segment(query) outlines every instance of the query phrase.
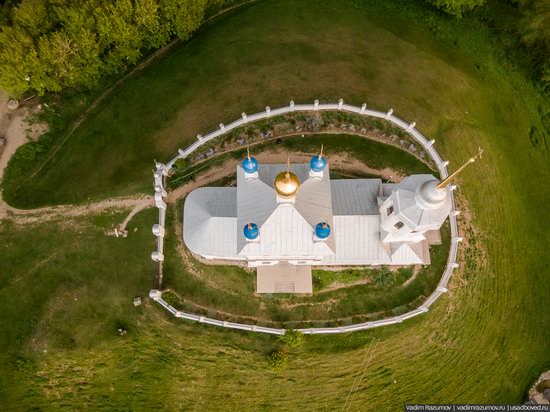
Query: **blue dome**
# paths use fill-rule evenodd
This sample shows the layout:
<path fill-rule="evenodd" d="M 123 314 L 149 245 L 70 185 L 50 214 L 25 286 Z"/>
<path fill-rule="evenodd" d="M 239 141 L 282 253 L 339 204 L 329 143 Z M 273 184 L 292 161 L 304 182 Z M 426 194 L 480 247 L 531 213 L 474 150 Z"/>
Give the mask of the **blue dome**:
<path fill-rule="evenodd" d="M 242 162 L 242 166 L 245 172 L 248 173 L 255 173 L 258 169 L 259 164 L 257 160 L 253 157 L 249 157 L 247 156 Z"/>
<path fill-rule="evenodd" d="M 331 231 L 330 225 L 327 223 L 323 222 L 316 224 L 315 232 L 316 236 L 320 239 L 325 239 L 330 235 Z"/>
<path fill-rule="evenodd" d="M 256 239 L 259 235 L 259 230 L 258 226 L 254 223 L 249 223 L 244 226 L 243 231 L 244 235 L 248 240 L 252 240 Z"/>
<path fill-rule="evenodd" d="M 321 155 L 317 155 L 313 156 L 310 162 L 310 167 L 312 171 L 316 172 L 320 172 L 324 170 L 327 164 L 327 161 L 325 157 Z"/>

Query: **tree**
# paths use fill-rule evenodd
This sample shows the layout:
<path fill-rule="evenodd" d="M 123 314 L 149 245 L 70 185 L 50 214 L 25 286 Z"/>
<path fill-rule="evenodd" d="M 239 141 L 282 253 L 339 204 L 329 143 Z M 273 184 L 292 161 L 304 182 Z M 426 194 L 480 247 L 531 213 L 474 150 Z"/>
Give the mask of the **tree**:
<path fill-rule="evenodd" d="M 160 6 L 162 18 L 166 19 L 170 25 L 169 31 L 171 35 L 175 35 L 181 39 L 186 40 L 200 25 L 204 17 L 205 8 L 207 4 L 207 0 L 160 0 Z"/>
<path fill-rule="evenodd" d="M 36 76 L 41 77 L 41 65 L 38 56 L 32 37 L 23 29 L 19 27 L 5 27 L 0 29 L 0 87 L 7 91 L 11 95 L 17 98 L 21 96 L 31 88 L 31 81 Z"/>
<path fill-rule="evenodd" d="M 40 38 L 38 47 L 40 62 L 44 69 L 42 78 L 35 78 L 32 85 L 39 94 L 43 94 L 47 91 L 57 92 L 68 86 L 82 86 L 91 87 L 95 85 L 100 75 L 101 64 L 97 51 L 97 45 L 92 41 L 87 41 L 85 35 L 77 37 L 71 37 L 64 31 L 55 31 L 51 35 Z"/>
<path fill-rule="evenodd" d="M 522 37 L 523 42 L 529 47 L 534 54 L 535 58 L 535 64 L 539 69 L 542 86 L 545 91 L 550 92 L 550 2 L 547 0 L 523 0 L 520 4 L 522 15 L 518 27 Z"/>
<path fill-rule="evenodd" d="M 162 47 L 173 35 L 185 40 L 201 25 L 209 0 L 26 0 L 12 8 L 8 20 L 12 26 L 0 27 L 0 86 L 17 98 L 32 89 L 39 94 L 61 91 L 65 87 L 79 86 L 94 87 L 102 75 L 116 73 L 137 62 L 145 50 Z M 222 4 L 224 0 L 215 0 L 216 4 Z"/>
<path fill-rule="evenodd" d="M 546 53 L 550 50 L 550 3 L 546 0 L 523 0 L 521 4 L 522 15 L 519 27 L 522 34 L 522 39 L 528 46 L 535 47 Z"/>
<path fill-rule="evenodd" d="M 467 12 L 470 11 L 477 6 L 481 6 L 485 4 L 486 0 L 427 0 L 432 4 L 439 9 L 450 15 L 460 18 Z"/>
<path fill-rule="evenodd" d="M 52 85 L 48 84 L 48 79 L 43 79 L 42 86 L 37 88 L 38 92 L 56 91 L 68 86 L 77 86 L 94 87 L 104 71 L 104 64 L 101 58 L 101 51 L 97 36 L 96 22 L 93 15 L 91 1 L 78 3 L 78 7 L 70 7 L 64 4 L 54 8 L 59 24 L 62 28 L 51 32 L 46 36 L 41 37 L 38 41 L 40 54 L 40 58 L 48 77 L 52 78 Z M 56 85 L 53 81 L 59 82 L 58 89 L 51 88 Z"/>
<path fill-rule="evenodd" d="M 26 30 L 28 34 L 35 38 L 51 30 L 51 29 L 55 23 L 52 15 L 48 11 L 48 2 L 44 0 L 26 0 L 18 7 L 13 10 L 13 24 Z"/>
<path fill-rule="evenodd" d="M 96 22 L 96 32 L 102 60 L 103 64 L 103 68 L 106 73 L 115 73 L 122 67 L 128 64 L 134 64 L 141 55 L 141 49 L 143 42 L 138 27 L 133 24 L 133 17 L 134 11 L 133 6 L 130 0 L 116 0 L 113 2 L 100 2 L 93 8 L 92 12 Z"/>
<path fill-rule="evenodd" d="M 134 9 L 134 16 L 133 20 L 139 31 L 140 36 L 143 40 L 143 46 L 148 49 L 153 48 L 157 48 L 165 44 L 169 40 L 170 36 L 168 30 L 168 25 L 161 25 L 160 16 L 159 4 L 157 0 L 135 0 Z"/>

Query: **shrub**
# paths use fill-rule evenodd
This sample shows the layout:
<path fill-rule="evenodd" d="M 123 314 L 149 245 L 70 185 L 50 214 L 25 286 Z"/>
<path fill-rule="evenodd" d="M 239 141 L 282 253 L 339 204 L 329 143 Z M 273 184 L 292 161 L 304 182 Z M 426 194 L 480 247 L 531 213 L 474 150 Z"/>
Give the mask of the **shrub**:
<path fill-rule="evenodd" d="M 311 116 L 306 119 L 306 123 L 305 125 L 306 129 L 310 130 L 317 131 L 324 125 L 322 118 L 315 117 Z"/>
<path fill-rule="evenodd" d="M 375 276 L 374 281 L 377 286 L 383 289 L 384 289 L 390 286 L 392 282 L 392 273 L 387 266 L 383 266 L 379 271 L 377 275 Z"/>
<path fill-rule="evenodd" d="M 286 344 L 289 348 L 295 349 L 300 347 L 304 344 L 305 340 L 305 336 L 300 332 L 293 330 L 288 330 L 284 335 L 280 336 L 278 340 L 282 343 Z"/>
<path fill-rule="evenodd" d="M 470 11 L 477 6 L 481 6 L 485 4 L 485 0 L 427 0 L 432 4 L 439 9 L 446 13 L 458 18 L 461 18 L 465 13 Z"/>
<path fill-rule="evenodd" d="M 405 305 L 400 306 L 396 307 L 391 310 L 391 313 L 396 316 L 401 315 L 407 312 L 407 306 Z"/>
<path fill-rule="evenodd" d="M 180 304 L 179 298 L 174 292 L 167 290 L 162 293 L 162 299 L 168 304 L 175 308 L 179 308 Z"/>
<path fill-rule="evenodd" d="M 268 357 L 268 361 L 269 365 L 272 369 L 276 371 L 280 371 L 285 369 L 288 363 L 288 352 L 282 348 L 278 348 L 269 353 Z"/>
<path fill-rule="evenodd" d="M 548 59 L 548 61 L 544 64 L 543 68 L 543 72 L 541 78 L 541 83 L 543 92 L 550 94 L 550 59 Z"/>
<path fill-rule="evenodd" d="M 179 159 L 173 164 L 173 168 L 179 170 L 184 170 L 191 166 L 191 165 L 188 159 Z"/>

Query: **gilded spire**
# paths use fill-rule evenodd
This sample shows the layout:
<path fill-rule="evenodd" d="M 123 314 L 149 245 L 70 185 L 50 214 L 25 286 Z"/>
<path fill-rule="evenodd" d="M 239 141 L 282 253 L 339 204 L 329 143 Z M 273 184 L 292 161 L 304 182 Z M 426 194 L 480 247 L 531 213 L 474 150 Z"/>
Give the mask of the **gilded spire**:
<path fill-rule="evenodd" d="M 249 161 L 251 158 L 250 153 L 249 146 L 247 146 L 247 157 Z"/>
<path fill-rule="evenodd" d="M 280 172 L 276 177 L 274 183 L 274 187 L 279 197 L 286 199 L 294 197 L 300 185 L 299 179 L 295 174 L 290 171 L 290 160 L 288 157 L 287 161 L 286 170 Z"/>
<path fill-rule="evenodd" d="M 323 144 L 321 144 L 320 155 L 319 153 L 319 158 L 320 160 L 323 156 Z"/>
<path fill-rule="evenodd" d="M 438 188 L 437 189 L 441 190 L 448 186 L 453 179 L 463 170 L 470 164 L 475 162 L 478 157 L 481 158 L 483 151 L 483 149 L 479 148 L 479 152 L 474 156 L 468 159 L 468 161 L 459 168 L 436 186 Z"/>

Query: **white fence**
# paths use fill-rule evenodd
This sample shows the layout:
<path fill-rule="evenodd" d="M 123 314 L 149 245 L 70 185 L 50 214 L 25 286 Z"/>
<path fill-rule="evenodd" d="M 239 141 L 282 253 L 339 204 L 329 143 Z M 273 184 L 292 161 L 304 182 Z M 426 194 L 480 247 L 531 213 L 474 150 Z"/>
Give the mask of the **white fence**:
<path fill-rule="evenodd" d="M 268 107 L 262 112 L 251 115 L 242 113 L 241 118 L 227 125 L 220 124 L 218 129 L 205 136 L 198 135 L 196 141 L 184 150 L 180 149 L 175 157 L 166 164 L 156 163 L 155 182 L 155 200 L 156 206 L 159 210 L 159 223 L 153 226 L 153 232 L 157 238 L 157 250 L 152 253 L 151 258 L 159 263 L 164 260 L 163 248 L 164 242 L 166 204 L 164 200 L 166 193 L 163 183 L 163 178 L 178 159 L 184 159 L 204 144 L 237 128 L 249 123 L 292 112 L 341 111 L 383 119 L 401 128 L 420 144 L 433 159 L 439 170 L 442 178 L 446 178 L 448 174 L 447 169 L 448 161 L 443 161 L 434 147 L 435 140 L 427 140 L 415 127 L 415 123 L 408 123 L 393 115 L 393 109 L 383 112 L 368 109 L 365 103 L 361 107 L 345 104 L 341 98 L 338 103 L 328 104 L 320 104 L 317 99 L 313 104 L 295 104 L 292 100 L 288 106 L 275 109 Z M 420 307 L 404 314 L 390 318 L 346 326 L 334 327 L 296 329 L 305 334 L 328 334 L 350 332 L 374 328 L 399 323 L 428 311 L 430 306 L 443 294 L 447 291 L 447 286 L 453 271 L 458 267 L 457 258 L 458 243 L 463 239 L 458 236 L 457 216 L 460 212 L 455 210 L 454 199 L 451 191 L 451 198 L 452 208 L 449 216 L 451 229 L 451 246 L 446 268 L 436 289 Z M 282 335 L 286 333 L 286 329 L 279 329 L 217 320 L 194 314 L 178 311 L 162 299 L 162 292 L 154 289 L 150 291 L 150 297 L 157 302 L 176 317 L 217 326 L 248 331 Z"/>

